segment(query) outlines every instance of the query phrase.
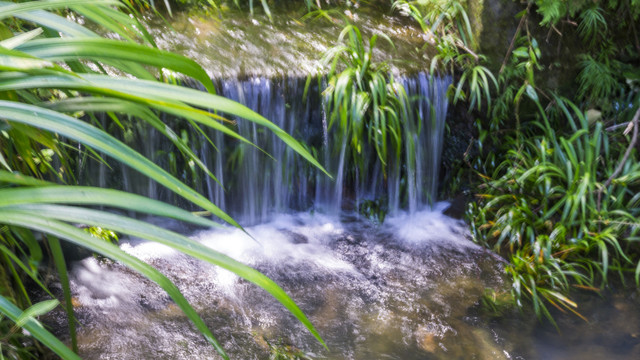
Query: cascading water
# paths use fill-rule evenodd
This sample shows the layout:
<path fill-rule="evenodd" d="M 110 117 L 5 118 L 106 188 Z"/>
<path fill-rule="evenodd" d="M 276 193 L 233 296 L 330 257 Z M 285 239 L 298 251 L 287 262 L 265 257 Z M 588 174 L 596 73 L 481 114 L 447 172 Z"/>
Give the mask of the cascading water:
<path fill-rule="evenodd" d="M 205 136 L 190 128 L 183 129 L 193 151 L 216 176 L 216 181 L 199 171 L 192 171 L 193 164 L 179 164 L 180 160 L 172 143 L 153 128 L 132 131 L 129 137 L 137 137 L 141 141 L 129 140 L 143 154 L 182 176 L 213 202 L 246 225 L 267 221 L 272 215 L 292 210 L 296 211 L 314 209 L 330 214 L 338 214 L 344 205 L 352 208 L 364 200 L 388 199 L 389 214 L 398 214 L 403 207 L 411 213 L 436 200 L 438 173 L 444 127 L 448 104 L 445 92 L 451 81 L 450 77 L 430 77 L 423 72 L 414 76 L 401 78 L 415 109 L 413 122 L 420 126 L 408 129 L 412 138 L 412 148 L 407 147 L 401 163 L 390 164 L 389 174 L 381 172 L 379 161 L 366 161 L 363 169 L 356 174 L 357 179 L 347 179 L 347 174 L 354 165 L 349 162 L 347 136 L 337 133 L 337 129 L 328 127 L 323 109 L 321 96 L 313 85 L 304 98 L 305 78 L 293 77 L 270 78 L 252 77 L 246 80 L 228 79 L 215 82 L 219 93 L 252 109 L 315 150 L 321 162 L 334 178 L 330 178 L 308 164 L 273 133 L 251 122 L 241 119 L 229 119 L 236 123 L 238 133 L 256 146 L 224 138 L 219 132 L 205 130 Z M 122 167 L 119 176 L 123 189 L 172 203 L 178 201 L 173 193 L 161 190 L 154 181 L 139 177 L 136 172 Z M 99 176 L 97 184 L 104 186 L 104 164 L 99 164 Z M 366 148 L 362 158 L 375 158 Z M 207 138 L 214 142 L 215 150 L 207 142 Z"/>
<path fill-rule="evenodd" d="M 405 194 L 409 212 L 413 213 L 421 206 L 435 200 L 444 126 L 447 110 L 446 90 L 451 80 L 447 77 L 430 79 L 424 72 L 413 77 L 403 78 L 402 82 L 416 109 L 415 115 L 423 126 L 413 130 L 414 149 L 407 151 L 407 162 L 397 167 L 404 170 L 385 180 L 377 162 L 367 162 L 362 174 L 351 190 L 345 182 L 346 170 L 351 165 L 346 156 L 348 143 L 345 135 L 329 136 L 329 132 L 334 133 L 338 130 L 328 128 L 322 108 L 311 109 L 311 105 L 320 106 L 318 94 L 313 91 L 303 100 L 304 79 L 273 80 L 262 78 L 255 78 L 244 81 L 221 81 L 221 94 L 246 105 L 253 110 L 263 115 L 288 132 L 302 137 L 303 142 L 317 148 L 324 166 L 333 174 L 333 181 L 314 169 L 309 169 L 274 135 L 270 133 L 259 135 L 256 125 L 238 120 L 239 133 L 255 143 L 274 158 L 270 159 L 257 149 L 244 145 L 240 166 L 234 168 L 235 188 L 229 188 L 229 197 L 242 206 L 234 208 L 232 212 L 252 224 L 268 219 L 267 215 L 281 212 L 288 209 L 303 210 L 310 204 L 329 213 L 340 212 L 345 190 L 352 192 L 356 204 L 363 199 L 376 199 L 389 196 L 390 212 L 394 214 L 401 210 L 401 184 L 407 182 Z M 317 135 L 322 131 L 320 143 Z M 315 185 L 312 194 L 310 184 Z M 364 153 L 363 158 L 373 155 Z"/>

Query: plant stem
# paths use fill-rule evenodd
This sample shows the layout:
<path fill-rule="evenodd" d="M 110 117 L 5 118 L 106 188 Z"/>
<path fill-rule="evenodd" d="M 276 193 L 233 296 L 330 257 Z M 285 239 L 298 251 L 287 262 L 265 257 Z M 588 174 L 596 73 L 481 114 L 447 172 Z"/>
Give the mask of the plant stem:
<path fill-rule="evenodd" d="M 517 39 L 525 22 L 528 17 L 529 11 L 533 2 L 529 2 L 525 13 L 522 17 L 514 35 L 512 39 L 506 54 L 500 69 L 499 72 L 499 76 L 503 72 L 509 59 L 514 47 L 516 39 Z"/>
<path fill-rule="evenodd" d="M 619 163 L 615 170 L 598 191 L 597 206 L 597 211 L 599 212 L 601 208 L 601 197 L 604 190 L 606 188 L 610 185 L 613 179 L 619 175 L 622 170 L 632 151 L 636 144 L 638 137 L 638 124 L 640 117 L 640 106 L 636 112 L 631 122 L 633 129 L 633 133 L 632 138 L 629 145 L 626 150 L 623 157 Z"/>

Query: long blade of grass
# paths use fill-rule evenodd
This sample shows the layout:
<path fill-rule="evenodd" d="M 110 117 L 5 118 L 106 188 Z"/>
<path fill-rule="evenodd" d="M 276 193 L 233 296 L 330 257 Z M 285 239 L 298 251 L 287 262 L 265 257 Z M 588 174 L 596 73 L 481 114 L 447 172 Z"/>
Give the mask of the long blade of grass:
<path fill-rule="evenodd" d="M 53 185 L 50 182 L 38 179 L 21 174 L 3 170 L 0 170 L 0 183 L 7 183 L 28 186 L 34 186 Z"/>
<path fill-rule="evenodd" d="M 169 52 L 135 43 L 101 38 L 50 38 L 34 40 L 16 47 L 18 50 L 49 61 L 63 61 L 80 59 L 128 61 L 156 66 L 156 67 L 169 69 L 189 76 L 201 82 L 209 92 L 215 93 L 215 89 L 208 75 L 199 64 L 189 58 Z"/>
<path fill-rule="evenodd" d="M 35 304 L 31 306 L 22 313 L 15 323 L 16 327 L 23 327 L 30 319 L 34 319 L 38 316 L 43 315 L 49 312 L 55 308 L 59 303 L 57 300 L 46 300 Z"/>
<path fill-rule="evenodd" d="M 30 316 L 24 323 L 22 327 L 26 330 L 43 344 L 60 356 L 61 358 L 69 360 L 81 360 L 81 358 L 71 351 L 68 347 L 49 332 L 38 322 Z M 23 312 L 6 298 L 4 296 L 0 296 L 0 312 L 15 322 L 23 318 Z"/>
<path fill-rule="evenodd" d="M 23 270 L 30 278 L 48 294 L 53 297 L 53 296 L 44 284 L 40 280 L 38 277 L 38 274 L 27 265 L 18 257 L 14 251 L 1 244 L 0 245 L 0 252 L 4 254 Z"/>
<path fill-rule="evenodd" d="M 75 186 L 52 185 L 48 186 L 25 188 L 16 188 L 0 189 L 0 206 L 6 206 L 22 204 L 49 203 L 96 205 L 106 206 L 166 217 L 206 227 L 219 227 L 219 224 L 208 219 L 197 216 L 189 212 L 162 202 L 154 200 L 138 195 L 116 190 L 91 187 Z"/>
<path fill-rule="evenodd" d="M 80 36 L 83 37 L 96 37 L 100 36 L 88 29 L 80 25 L 65 18 L 43 10 L 37 10 L 16 14 L 16 17 L 69 36 L 74 37 Z M 8 4 L 12 4 L 4 1 L 0 1 L 0 9 Z"/>
<path fill-rule="evenodd" d="M 62 287 L 65 304 L 65 308 L 67 315 L 68 325 L 72 348 L 75 353 L 78 353 L 78 349 L 76 331 L 76 319 L 75 319 L 70 287 L 69 279 L 67 271 L 67 267 L 59 240 L 56 238 L 51 236 L 47 238 L 52 255 L 59 277 L 60 282 Z"/>
<path fill-rule="evenodd" d="M 182 235 L 173 232 L 144 222 L 119 215 L 97 210 L 57 205 L 35 204 L 15 206 L 9 208 L 63 221 L 103 227 L 118 232 L 160 243 L 171 247 L 186 254 L 219 266 L 226 269 L 247 280 L 259 286 L 268 292 L 291 312 L 316 338 L 320 342 L 326 346 L 324 342 L 309 320 L 291 298 L 275 282 L 256 270 Z"/>
<path fill-rule="evenodd" d="M 10 3 L 12 4 L 2 6 L 2 11 L 0 11 L 0 20 L 19 14 L 36 10 L 41 10 L 46 9 L 51 10 L 68 8 L 68 7 L 76 5 L 89 4 L 116 5 L 120 5 L 120 2 L 116 0 L 43 0 L 39 1 L 32 1 L 21 3 Z"/>
<path fill-rule="evenodd" d="M 112 112 L 133 115 L 147 122 L 167 138 L 181 151 L 191 160 L 192 160 L 210 177 L 220 184 L 218 180 L 215 176 L 189 146 L 186 145 L 173 130 L 163 123 L 152 110 L 144 106 L 119 99 L 90 97 L 80 97 L 42 105 L 45 107 L 60 112 L 75 112 L 79 111 L 94 112 Z"/>
<path fill-rule="evenodd" d="M 116 246 L 102 240 L 93 237 L 87 233 L 73 226 L 57 221 L 40 217 L 35 217 L 28 212 L 2 209 L 0 215 L 3 223 L 25 227 L 64 239 L 102 255 L 121 262 L 128 267 L 138 272 L 157 284 L 165 291 L 182 310 L 204 336 L 225 359 L 229 359 L 221 346 L 210 331 L 204 322 L 178 289 L 169 279 L 154 268 L 140 260 L 124 252 Z"/>
<path fill-rule="evenodd" d="M 42 28 L 37 28 L 30 31 L 23 33 L 17 35 L 6 40 L 0 41 L 0 47 L 3 47 L 7 49 L 13 49 L 18 46 L 23 44 L 28 41 L 42 34 L 43 32 Z"/>
<path fill-rule="evenodd" d="M 88 124 L 60 113 L 30 105 L 6 101 L 0 101 L 0 117 L 8 120 L 26 124 L 57 133 L 100 151 L 116 159 L 156 181 L 177 194 L 208 211 L 227 222 L 239 228 L 241 227 L 235 220 L 194 190 L 187 186 L 145 157 L 106 133 Z"/>

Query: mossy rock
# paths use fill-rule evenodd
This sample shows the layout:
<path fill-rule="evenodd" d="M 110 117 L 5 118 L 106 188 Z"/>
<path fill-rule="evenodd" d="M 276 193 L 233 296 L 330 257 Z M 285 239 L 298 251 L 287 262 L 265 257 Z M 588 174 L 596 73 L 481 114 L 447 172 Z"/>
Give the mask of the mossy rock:
<path fill-rule="evenodd" d="M 487 57 L 489 67 L 497 74 L 501 66 L 520 23 L 520 18 L 516 16 L 525 10 L 528 5 L 511 0 L 469 0 L 467 6 L 468 14 L 478 41 L 478 51 Z M 542 18 L 532 9 L 528 21 L 528 28 L 531 34 L 538 42 L 542 55 L 541 62 L 544 68 L 545 77 L 538 79 L 545 82 L 541 86 L 569 95 L 573 91 L 575 79 L 578 73 L 576 54 L 580 53 L 581 42 L 573 27 L 564 27 L 560 24 L 558 30 L 562 33 L 562 37 L 554 30 L 550 31 L 549 27 L 540 25 Z M 526 33 L 526 29 L 522 28 L 520 36 Z"/>

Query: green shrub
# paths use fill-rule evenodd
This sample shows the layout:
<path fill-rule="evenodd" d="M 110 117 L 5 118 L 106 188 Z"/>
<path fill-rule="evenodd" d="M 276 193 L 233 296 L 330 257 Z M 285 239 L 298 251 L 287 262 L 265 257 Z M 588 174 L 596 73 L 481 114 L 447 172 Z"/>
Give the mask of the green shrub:
<path fill-rule="evenodd" d="M 468 212 L 475 241 L 490 247 L 505 256 L 510 262 L 506 269 L 513 279 L 512 294 L 520 306 L 524 297 L 532 300 L 536 314 L 551 317 L 546 304 L 576 312 L 577 305 L 569 299 L 570 287 L 592 288 L 604 284 L 612 271 L 621 274 L 640 268 L 639 253 L 636 243 L 640 238 L 640 157 L 636 149 L 631 149 L 628 158 L 623 154 L 628 146 L 615 134 L 604 131 L 602 121 L 590 126 L 584 114 L 568 100 L 556 97 L 554 106 L 546 111 L 539 105 L 538 120 L 530 123 L 533 127 L 520 143 L 515 139 L 500 146 L 506 153 L 503 159 L 479 186 L 478 202 L 471 204 Z M 570 127 L 566 135 L 552 127 L 549 113 L 556 117 L 552 123 L 566 122 Z M 619 162 L 622 170 L 615 174 Z M 637 128 L 639 109 L 635 116 Z"/>
<path fill-rule="evenodd" d="M 324 171 L 312 155 L 290 135 L 260 115 L 239 104 L 215 95 L 212 82 L 205 71 L 193 60 L 158 49 L 135 15 L 135 10 L 116 0 L 46 0 L 21 2 L 0 2 L 0 257 L 2 292 L 0 299 L 0 312 L 62 358 L 77 359 L 75 324 L 66 266 L 59 239 L 66 241 L 122 263 L 157 283 L 185 313 L 208 342 L 226 359 L 226 354 L 205 323 L 173 283 L 156 269 L 123 251 L 107 239 L 113 240 L 112 234 L 104 231 L 84 232 L 78 225 L 111 231 L 164 244 L 184 253 L 227 269 L 263 288 L 277 299 L 322 342 L 321 338 L 303 313 L 278 285 L 257 271 L 182 235 L 109 211 L 115 209 L 167 217 L 207 227 L 220 226 L 217 222 L 148 198 L 115 190 L 75 186 L 73 160 L 89 154 L 94 157 L 107 156 L 134 169 L 203 210 L 236 227 L 238 223 L 212 203 L 180 180 L 105 131 L 98 117 L 103 116 L 115 126 L 123 128 L 121 118 L 149 124 L 173 142 L 181 152 L 209 175 L 213 176 L 173 130 L 161 121 L 161 114 L 166 113 L 182 119 L 196 129 L 207 126 L 248 143 L 225 123 L 221 113 L 254 122 L 272 131 L 289 146 Z M 60 277 L 71 338 L 71 349 L 59 341 L 38 323 L 35 317 L 49 309 L 53 302 L 32 304 L 23 281 L 27 277 L 48 293 L 47 287 L 39 280 L 38 268 L 44 249 L 48 249 Z M 107 39 L 59 14 L 72 12 L 118 35 L 122 40 Z M 200 81 L 207 92 L 170 84 L 163 74 L 163 68 Z M 83 152 L 78 157 L 70 156 L 70 151 Z"/>

